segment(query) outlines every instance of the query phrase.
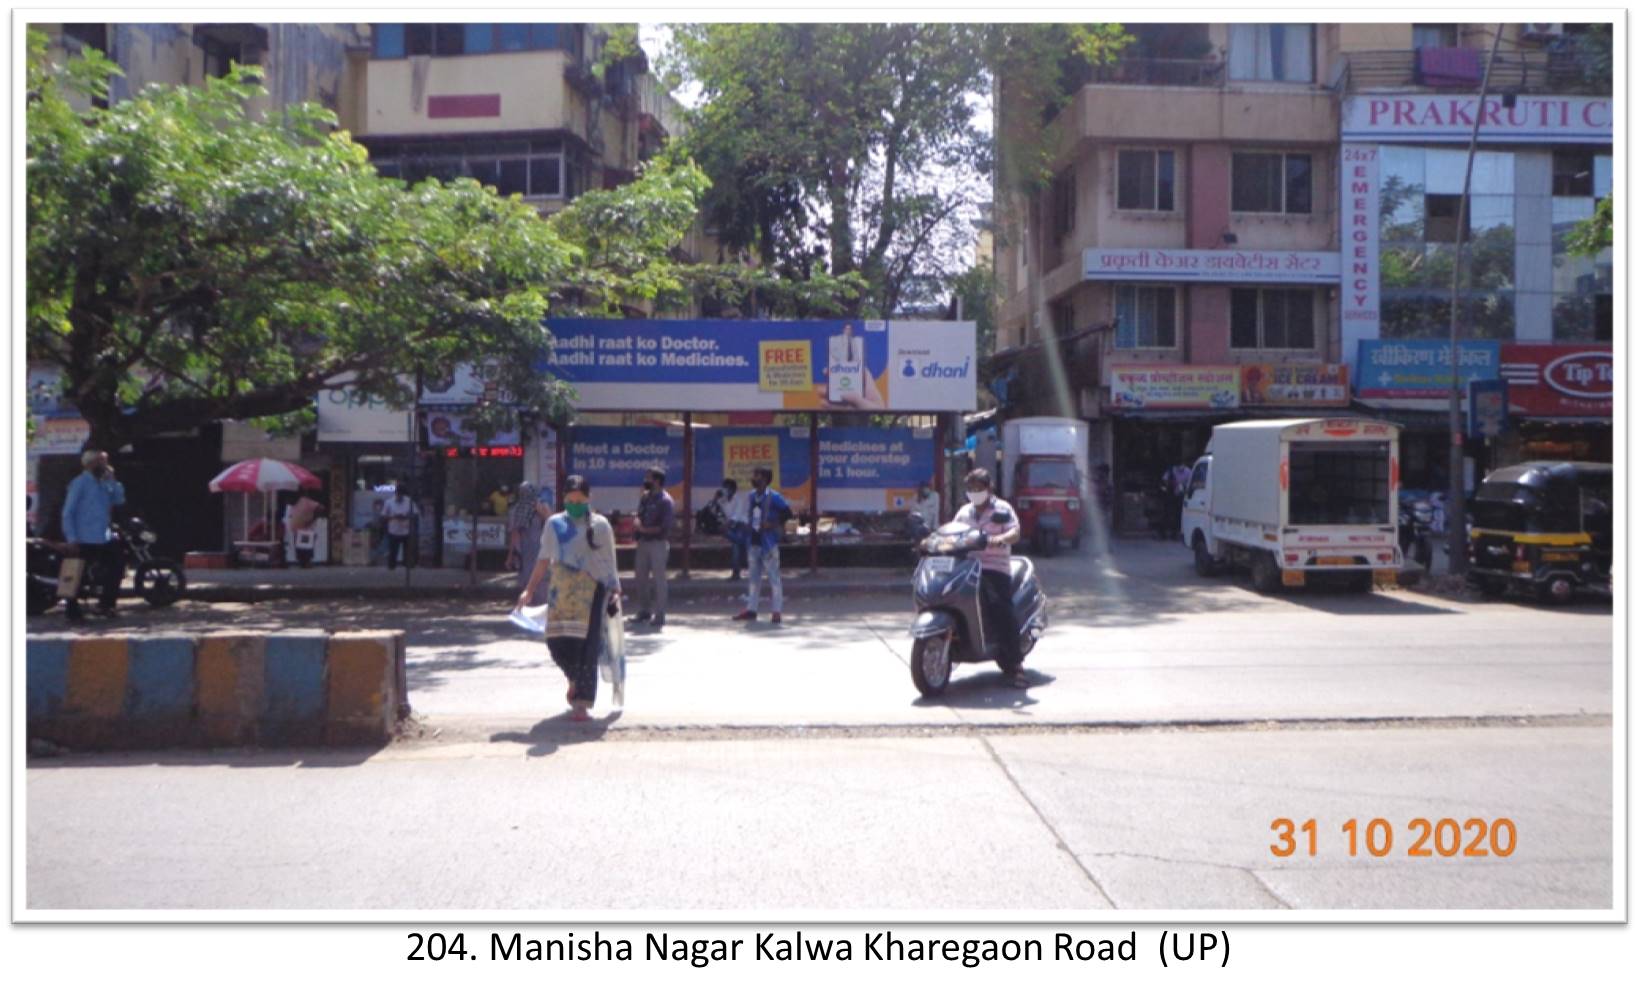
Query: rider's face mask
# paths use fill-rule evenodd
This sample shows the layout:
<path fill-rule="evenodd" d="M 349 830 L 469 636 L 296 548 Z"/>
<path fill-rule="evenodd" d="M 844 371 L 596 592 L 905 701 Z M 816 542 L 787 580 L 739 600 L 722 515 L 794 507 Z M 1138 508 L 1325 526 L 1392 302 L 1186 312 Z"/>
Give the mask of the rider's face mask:
<path fill-rule="evenodd" d="M 983 505 L 988 501 L 990 496 L 988 491 L 969 491 L 965 493 L 968 501 L 974 505 Z"/>

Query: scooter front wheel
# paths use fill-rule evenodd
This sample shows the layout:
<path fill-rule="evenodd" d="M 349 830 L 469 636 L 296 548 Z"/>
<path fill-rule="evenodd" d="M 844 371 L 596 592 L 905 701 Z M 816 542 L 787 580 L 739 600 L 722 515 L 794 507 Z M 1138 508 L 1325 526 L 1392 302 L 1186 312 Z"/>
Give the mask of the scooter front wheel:
<path fill-rule="evenodd" d="M 951 655 L 951 634 L 943 634 L 919 638 L 914 641 L 910 664 L 912 680 L 918 691 L 925 697 L 935 697 L 941 695 L 947 687 L 952 670 Z"/>

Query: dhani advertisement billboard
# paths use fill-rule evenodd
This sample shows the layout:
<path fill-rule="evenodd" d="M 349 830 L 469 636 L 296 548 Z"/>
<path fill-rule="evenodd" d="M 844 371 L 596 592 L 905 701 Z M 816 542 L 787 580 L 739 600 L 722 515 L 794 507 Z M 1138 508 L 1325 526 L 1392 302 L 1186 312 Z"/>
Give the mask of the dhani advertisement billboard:
<path fill-rule="evenodd" d="M 930 428 L 826 427 L 819 430 L 820 507 L 822 512 L 879 512 L 908 510 L 918 484 L 934 479 L 936 457 L 935 439 Z M 650 465 L 667 468 L 667 490 L 682 509 L 683 441 L 680 427 L 639 426 L 629 427 L 578 426 L 569 431 L 567 473 L 584 475 L 593 489 L 592 505 L 601 511 L 635 509 L 644 473 Z M 703 508 L 725 478 L 734 478 L 743 491 L 749 488 L 752 469 L 767 466 L 774 475 L 773 486 L 796 507 L 806 511 L 811 500 L 811 435 L 807 427 L 768 427 L 697 428 L 694 433 L 693 506 Z"/>
<path fill-rule="evenodd" d="M 893 321 L 855 319 L 787 321 L 550 319 L 547 324 L 554 340 L 553 352 L 541 369 L 575 386 L 580 410 L 676 410 L 680 411 L 815 410 L 923 412 L 973 411 L 977 400 L 976 326 L 973 322 Z"/>

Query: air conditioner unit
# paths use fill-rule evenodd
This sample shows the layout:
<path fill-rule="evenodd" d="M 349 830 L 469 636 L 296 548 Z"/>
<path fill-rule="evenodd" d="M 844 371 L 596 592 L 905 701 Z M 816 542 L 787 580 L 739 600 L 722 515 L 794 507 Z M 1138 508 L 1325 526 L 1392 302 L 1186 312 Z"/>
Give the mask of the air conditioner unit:
<path fill-rule="evenodd" d="M 1538 23 L 1527 23 L 1522 26 L 1522 34 L 1524 38 L 1542 39 L 1564 35 L 1564 24 Z"/>

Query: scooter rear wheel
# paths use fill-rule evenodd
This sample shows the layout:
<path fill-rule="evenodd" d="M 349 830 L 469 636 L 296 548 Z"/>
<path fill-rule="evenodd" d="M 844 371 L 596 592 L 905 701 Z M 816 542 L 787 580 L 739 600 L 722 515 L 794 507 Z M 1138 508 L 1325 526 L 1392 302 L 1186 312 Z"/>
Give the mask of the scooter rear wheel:
<path fill-rule="evenodd" d="M 920 638 L 914 641 L 910 666 L 913 683 L 919 692 L 926 697 L 940 696 L 947 688 L 952 669 L 950 657 L 951 645 L 951 636 L 947 633 L 942 635 Z"/>

